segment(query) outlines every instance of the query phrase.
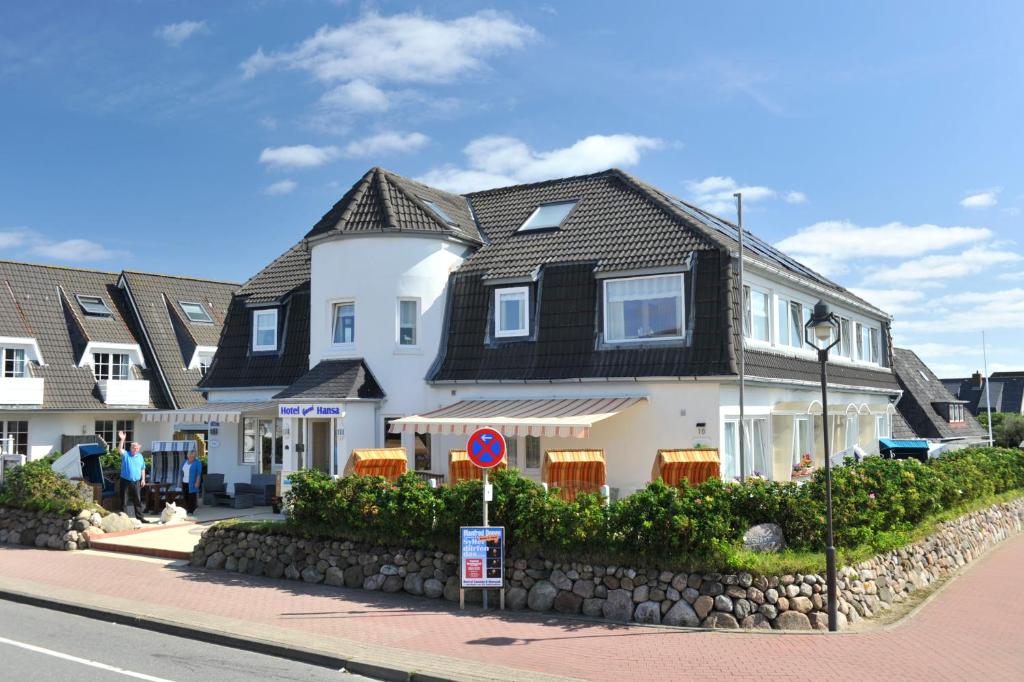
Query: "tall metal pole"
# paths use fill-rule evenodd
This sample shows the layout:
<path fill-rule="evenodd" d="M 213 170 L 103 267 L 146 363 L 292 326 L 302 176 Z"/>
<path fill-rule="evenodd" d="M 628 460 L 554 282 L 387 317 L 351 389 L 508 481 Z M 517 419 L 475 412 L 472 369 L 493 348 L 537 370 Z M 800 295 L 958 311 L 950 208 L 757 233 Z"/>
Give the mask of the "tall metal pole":
<path fill-rule="evenodd" d="M 828 418 L 827 383 L 827 372 L 826 365 L 828 358 L 828 349 L 818 349 L 819 360 L 821 368 L 822 412 L 822 421 L 825 462 L 826 496 L 826 566 L 828 627 L 830 631 L 837 631 L 837 596 L 836 559 L 833 535 L 831 456 L 829 439 Z"/>
<path fill-rule="evenodd" d="M 487 493 L 489 481 L 489 469 L 483 468 L 483 525 L 486 529 L 489 524 L 489 506 Z M 485 611 L 488 607 L 488 590 L 485 586 L 482 591 L 482 606 Z M 486 558 L 485 560 L 484 574 L 486 578 Z"/>
<path fill-rule="evenodd" d="M 984 378 L 986 394 L 987 414 L 989 445 L 991 448 L 994 444 L 993 434 L 992 415 L 989 384 L 990 384 L 987 366 L 987 351 L 984 331 L 982 331 L 983 350 L 984 370 L 985 375 Z"/>
<path fill-rule="evenodd" d="M 746 330 L 744 326 L 746 305 L 744 285 L 743 238 L 742 193 L 734 193 L 737 203 L 737 226 L 738 230 L 740 307 L 741 327 L 739 370 L 739 410 L 740 414 L 739 435 L 740 478 L 744 482 L 747 478 L 747 468 L 745 452 L 745 346 Z"/>

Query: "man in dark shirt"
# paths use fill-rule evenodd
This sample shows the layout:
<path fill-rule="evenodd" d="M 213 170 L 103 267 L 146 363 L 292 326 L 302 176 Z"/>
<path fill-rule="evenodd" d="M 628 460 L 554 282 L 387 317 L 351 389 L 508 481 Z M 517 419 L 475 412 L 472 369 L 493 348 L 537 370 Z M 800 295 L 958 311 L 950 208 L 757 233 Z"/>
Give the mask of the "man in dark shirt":
<path fill-rule="evenodd" d="M 122 510 L 127 511 L 127 502 L 130 495 L 136 518 L 143 523 L 150 523 L 144 518 L 142 510 L 141 490 L 146 484 L 146 469 L 144 459 L 140 451 L 142 446 L 137 442 L 131 442 L 129 451 L 124 449 L 126 436 L 125 431 L 118 431 L 119 449 L 122 455 L 121 478 L 121 496 Z"/>

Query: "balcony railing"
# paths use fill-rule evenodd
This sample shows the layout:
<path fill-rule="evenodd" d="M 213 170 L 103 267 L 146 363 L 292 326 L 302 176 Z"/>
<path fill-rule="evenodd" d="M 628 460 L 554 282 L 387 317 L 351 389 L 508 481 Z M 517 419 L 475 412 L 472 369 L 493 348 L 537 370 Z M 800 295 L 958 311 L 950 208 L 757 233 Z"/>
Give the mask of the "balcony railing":
<path fill-rule="evenodd" d="M 97 384 L 104 401 L 107 405 L 148 405 L 150 399 L 149 380 L 98 380 Z"/>

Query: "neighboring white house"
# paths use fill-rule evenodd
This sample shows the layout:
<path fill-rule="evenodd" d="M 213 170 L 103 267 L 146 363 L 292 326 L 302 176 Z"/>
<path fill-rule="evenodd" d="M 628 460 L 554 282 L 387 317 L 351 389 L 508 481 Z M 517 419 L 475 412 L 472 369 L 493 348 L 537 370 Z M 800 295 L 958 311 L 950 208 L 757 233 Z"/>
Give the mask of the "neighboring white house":
<path fill-rule="evenodd" d="M 479 424 L 497 425 L 507 433 L 512 463 L 539 481 L 545 452 L 554 449 L 603 449 L 609 483 L 621 496 L 647 484 L 658 449 L 719 448 L 724 478 L 739 476 L 739 354 L 743 343 L 746 368 L 747 472 L 785 480 L 805 452 L 822 462 L 819 369 L 814 351 L 803 343 L 803 325 L 816 301 L 824 299 L 841 319 L 842 338 L 830 364 L 829 426 L 834 452 L 857 445 L 870 452 L 892 432 L 893 403 L 900 393 L 892 369 L 889 315 L 748 234 L 743 291 L 738 281 L 736 228 L 619 170 L 463 195 L 449 194 L 374 167 L 298 243 L 246 283 L 233 299 L 213 363 L 199 387 L 210 396 L 207 406 L 161 413 L 154 418 L 207 424 L 219 430 L 209 467 L 237 483 L 256 473 L 314 467 L 339 475 L 353 449 L 403 445 L 412 469 L 445 475 L 449 450 L 464 448 L 466 433 Z"/>
<path fill-rule="evenodd" d="M 214 355 L 224 314 L 237 284 L 133 272 L 116 273 L 5 261 L 0 261 L 0 350 L 3 362 L 0 378 L 0 452 L 20 454 L 34 460 L 67 448 L 76 441 L 102 438 L 107 444 L 115 444 L 117 431 L 122 430 L 148 450 L 151 441 L 170 439 L 173 425 L 144 422 L 142 415 L 151 411 L 197 406 L 206 402 L 193 388 Z"/>

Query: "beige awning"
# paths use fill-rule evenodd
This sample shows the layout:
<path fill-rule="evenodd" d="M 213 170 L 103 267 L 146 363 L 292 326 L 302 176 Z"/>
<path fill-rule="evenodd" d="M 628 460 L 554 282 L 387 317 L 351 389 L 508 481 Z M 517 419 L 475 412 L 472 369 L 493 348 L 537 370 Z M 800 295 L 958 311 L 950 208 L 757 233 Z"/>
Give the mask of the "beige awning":
<path fill-rule="evenodd" d="M 489 400 L 464 400 L 428 413 L 401 418 L 391 422 L 391 433 L 407 432 L 467 435 L 478 428 L 489 426 L 508 436 L 588 437 L 594 423 L 614 416 L 640 402 L 645 401 L 646 397 L 606 397 L 608 398 Z"/>
<path fill-rule="evenodd" d="M 216 421 L 224 423 L 238 423 L 243 415 L 254 414 L 261 414 L 271 412 L 276 416 L 277 412 L 277 401 L 262 401 L 260 402 L 233 402 L 209 403 L 201 407 L 186 409 L 142 412 L 142 422 L 193 423 L 205 423 L 211 421 Z"/>

